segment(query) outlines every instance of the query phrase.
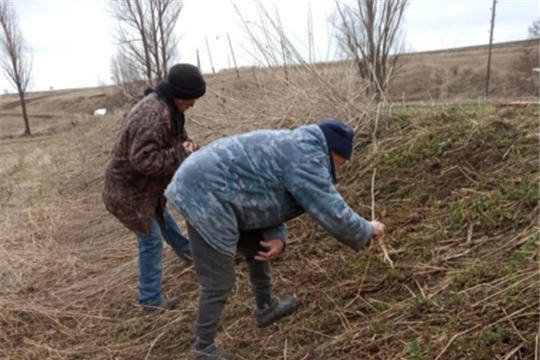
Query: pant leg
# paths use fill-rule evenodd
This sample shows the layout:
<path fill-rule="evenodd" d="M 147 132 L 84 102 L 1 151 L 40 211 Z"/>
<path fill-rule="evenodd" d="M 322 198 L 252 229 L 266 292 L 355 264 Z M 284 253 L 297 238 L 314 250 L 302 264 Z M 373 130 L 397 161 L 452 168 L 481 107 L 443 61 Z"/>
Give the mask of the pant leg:
<path fill-rule="evenodd" d="M 266 251 L 259 243 L 264 240 L 261 231 L 257 230 L 252 230 L 250 231 L 242 231 L 240 234 L 240 238 L 238 244 L 237 251 L 244 256 L 247 264 L 252 291 L 256 299 L 257 307 L 262 308 L 265 304 L 270 305 L 272 294 L 272 283 L 271 266 L 269 262 L 263 262 L 255 260 L 254 257 L 261 250 Z"/>
<path fill-rule="evenodd" d="M 198 313 L 195 329 L 197 336 L 197 342 L 201 344 L 211 344 L 214 342 L 221 316 L 229 295 L 235 283 L 235 279 L 234 258 L 223 254 L 212 248 L 192 226 L 187 224 L 188 233 L 189 235 L 194 266 L 200 286 Z"/>
<path fill-rule="evenodd" d="M 161 285 L 162 269 L 162 236 L 158 220 L 153 218 L 149 234 L 137 234 L 139 261 L 139 303 L 152 306 L 159 306 L 163 301 Z"/>
<path fill-rule="evenodd" d="M 165 217 L 165 224 L 160 224 L 160 228 L 162 233 L 165 240 L 179 258 L 184 259 L 191 257 L 190 250 L 190 244 L 188 239 L 184 237 L 175 219 L 168 208 L 165 208 L 164 219 Z"/>

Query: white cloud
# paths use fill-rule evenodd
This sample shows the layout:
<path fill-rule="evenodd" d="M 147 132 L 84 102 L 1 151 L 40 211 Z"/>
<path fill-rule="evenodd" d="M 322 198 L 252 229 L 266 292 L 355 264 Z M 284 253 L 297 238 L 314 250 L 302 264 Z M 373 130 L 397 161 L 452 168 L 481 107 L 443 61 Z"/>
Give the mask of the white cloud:
<path fill-rule="evenodd" d="M 98 78 L 108 81 L 110 59 L 115 50 L 111 35 L 114 22 L 106 11 L 106 1 L 38 1 L 13 1 L 26 42 L 34 49 L 34 90 L 45 90 L 52 86 L 56 89 L 92 86 L 97 86 Z M 405 32 L 408 44 L 417 51 L 482 44 L 488 43 L 492 0 L 465 1 L 412 0 L 405 14 Z M 239 25 L 240 21 L 230 2 L 222 0 L 187 0 L 179 20 L 178 34 L 183 36 L 180 45 L 181 61 L 196 64 L 196 52 L 198 48 L 203 71 L 212 72 L 206 45 L 208 39 L 216 71 L 229 66 L 230 52 L 226 34 L 230 34 L 239 67 L 255 63 L 246 50 L 251 47 Z M 527 29 L 531 22 L 539 17 L 539 1 L 498 0 L 494 42 L 518 40 L 527 38 Z M 298 48 L 307 47 L 307 0 L 276 1 L 287 34 L 294 34 Z M 312 5 L 315 39 L 319 59 L 325 59 L 328 48 L 328 29 L 326 25 L 329 12 L 333 7 L 333 0 L 312 0 Z M 236 0 L 238 5 L 247 20 L 259 21 L 253 1 Z M 13 88 L 1 76 L 0 90 Z M 273 11 L 272 2 L 264 1 L 269 11 Z"/>

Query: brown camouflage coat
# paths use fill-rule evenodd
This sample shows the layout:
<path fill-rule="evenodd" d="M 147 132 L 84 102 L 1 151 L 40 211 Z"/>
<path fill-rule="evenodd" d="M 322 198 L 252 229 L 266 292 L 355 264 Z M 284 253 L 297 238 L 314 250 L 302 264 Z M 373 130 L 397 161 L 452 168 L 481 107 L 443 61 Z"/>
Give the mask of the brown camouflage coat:
<path fill-rule="evenodd" d="M 184 141 L 190 141 L 184 128 L 177 134 L 176 128 L 167 105 L 155 94 L 151 94 L 143 99 L 129 112 L 122 125 L 105 172 L 105 183 L 102 198 L 108 211 L 130 230 L 138 234 L 149 234 L 152 219 L 155 215 L 162 220 L 166 204 L 166 200 L 163 194 L 179 166 L 186 156 L 182 145 Z"/>

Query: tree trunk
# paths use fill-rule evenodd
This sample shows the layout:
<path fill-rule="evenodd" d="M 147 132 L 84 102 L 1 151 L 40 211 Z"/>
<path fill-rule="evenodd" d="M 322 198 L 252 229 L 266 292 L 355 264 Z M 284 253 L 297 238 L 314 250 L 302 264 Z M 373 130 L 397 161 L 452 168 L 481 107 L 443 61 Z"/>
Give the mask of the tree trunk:
<path fill-rule="evenodd" d="M 31 136 L 31 133 L 29 121 L 27 113 L 25 100 L 24 93 L 21 89 L 18 89 L 21 105 L 25 127 L 25 130 L 23 136 Z"/>
<path fill-rule="evenodd" d="M 167 51 L 167 44 L 166 40 L 171 34 L 165 34 L 164 27 L 164 18 L 166 8 L 164 9 L 160 6 L 158 8 L 158 17 L 159 33 L 161 41 L 161 55 L 163 63 L 163 79 L 166 79 L 168 75 L 168 70 L 169 64 L 168 66 Z M 157 52 L 160 46 L 156 46 Z M 160 5 L 163 5 L 161 2 Z"/>
<path fill-rule="evenodd" d="M 145 19 L 141 3 L 141 0 L 135 0 L 135 4 L 137 7 L 137 12 L 140 23 L 138 26 L 138 30 L 141 37 L 144 53 L 146 74 L 148 83 L 153 85 L 152 76 L 152 65 L 150 56 L 149 43 L 147 39 L 146 29 L 145 24 Z"/>
<path fill-rule="evenodd" d="M 160 60 L 160 54 L 158 42 L 158 29 L 159 25 L 157 23 L 161 20 L 156 18 L 159 13 L 159 9 L 156 9 L 156 5 L 157 7 L 155 0 L 149 1 L 151 15 L 150 18 L 151 27 L 150 40 L 153 43 L 149 47 L 151 53 L 154 59 L 155 75 L 156 83 L 160 83 L 163 79 L 161 66 L 162 62 Z"/>

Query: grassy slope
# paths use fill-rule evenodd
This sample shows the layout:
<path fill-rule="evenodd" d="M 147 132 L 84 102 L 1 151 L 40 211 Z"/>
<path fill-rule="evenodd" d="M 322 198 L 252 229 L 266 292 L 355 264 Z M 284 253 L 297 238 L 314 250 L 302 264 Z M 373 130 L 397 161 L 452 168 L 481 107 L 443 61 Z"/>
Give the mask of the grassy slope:
<path fill-rule="evenodd" d="M 387 224 L 389 235 L 384 239 L 394 267 L 383 261 L 379 245 L 358 254 L 349 252 L 304 216 L 291 224 L 291 243 L 286 254 L 274 266 L 276 293 L 282 297 L 295 293 L 304 304 L 297 314 L 268 329 L 256 329 L 251 316 L 251 299 L 244 265 L 239 263 L 237 284 L 223 318 L 219 340 L 243 359 L 493 359 L 513 355 L 521 359 L 533 359 L 539 313 L 537 255 L 538 165 L 537 109 L 495 111 L 491 108 L 403 110 L 381 115 L 376 131 L 376 147 L 370 137 L 358 136 L 354 161 L 341 173 L 339 187 L 349 204 L 369 219 L 371 211 L 371 176 L 376 167 L 375 191 L 375 215 Z M 100 200 L 103 167 L 117 127 L 118 118 L 104 118 L 76 126 L 61 134 L 20 141 L 11 140 L 0 143 L 0 156 L 11 165 L 2 168 L 3 181 L 0 236 L 2 290 L 0 294 L 0 357 L 7 359 L 184 359 L 193 337 L 192 326 L 196 312 L 197 285 L 192 269 L 178 262 L 167 248 L 163 286 L 167 295 L 185 298 L 180 310 L 159 316 L 141 315 L 135 303 L 137 278 L 136 251 L 132 236 L 105 213 Z M 205 117 L 213 130 L 187 125 L 202 143 L 223 134 L 278 124 L 254 114 L 257 106 L 241 109 L 244 118 L 228 116 L 235 124 L 211 121 L 216 111 L 211 98 L 202 102 L 196 117 Z"/>

